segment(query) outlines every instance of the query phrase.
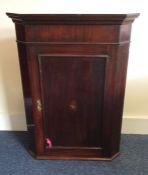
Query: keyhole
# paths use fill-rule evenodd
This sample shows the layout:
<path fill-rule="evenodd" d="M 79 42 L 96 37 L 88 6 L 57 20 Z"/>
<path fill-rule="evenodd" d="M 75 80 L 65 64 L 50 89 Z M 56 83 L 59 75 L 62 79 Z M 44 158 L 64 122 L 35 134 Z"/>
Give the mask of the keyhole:
<path fill-rule="evenodd" d="M 69 104 L 69 109 L 75 111 L 77 110 L 77 104 L 75 100 L 72 100 Z"/>

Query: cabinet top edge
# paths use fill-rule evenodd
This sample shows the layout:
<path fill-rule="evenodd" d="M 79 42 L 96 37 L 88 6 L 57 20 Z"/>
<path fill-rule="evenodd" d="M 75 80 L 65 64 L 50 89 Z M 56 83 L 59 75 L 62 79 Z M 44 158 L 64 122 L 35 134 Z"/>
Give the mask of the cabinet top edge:
<path fill-rule="evenodd" d="M 109 24 L 107 25 L 115 24 L 132 23 L 135 19 L 137 17 L 141 14 L 137 13 L 121 14 L 26 14 L 10 13 L 6 13 L 6 15 L 12 19 L 14 23 L 31 24 Z"/>

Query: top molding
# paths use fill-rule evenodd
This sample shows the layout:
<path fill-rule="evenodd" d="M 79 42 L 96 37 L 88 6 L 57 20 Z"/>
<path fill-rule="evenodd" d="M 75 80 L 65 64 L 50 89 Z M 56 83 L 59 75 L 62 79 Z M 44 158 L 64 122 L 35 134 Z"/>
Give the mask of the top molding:
<path fill-rule="evenodd" d="M 22 14 L 10 13 L 6 13 L 12 20 L 14 23 L 29 24 L 35 25 L 38 24 L 78 24 L 101 24 L 112 25 L 114 24 L 119 25 L 127 23 L 132 23 L 135 19 L 137 17 L 141 14 L 137 13 L 125 14 Z"/>

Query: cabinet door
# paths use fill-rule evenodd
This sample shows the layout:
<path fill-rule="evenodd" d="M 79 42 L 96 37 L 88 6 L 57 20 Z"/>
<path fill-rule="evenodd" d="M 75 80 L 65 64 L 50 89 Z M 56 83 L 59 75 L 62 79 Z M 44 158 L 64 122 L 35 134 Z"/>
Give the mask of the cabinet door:
<path fill-rule="evenodd" d="M 42 113 L 44 136 L 46 141 L 44 146 L 45 152 L 54 155 L 58 150 L 58 154 L 62 154 L 64 150 L 64 155 L 75 154 L 86 155 L 94 153 L 96 156 L 96 151 L 101 150 L 101 126 L 103 107 L 105 71 L 105 64 L 107 56 L 103 55 L 98 56 L 81 55 L 40 55 L 38 59 L 39 61 L 40 77 L 41 93 Z M 51 145 L 47 144 L 50 140 Z"/>

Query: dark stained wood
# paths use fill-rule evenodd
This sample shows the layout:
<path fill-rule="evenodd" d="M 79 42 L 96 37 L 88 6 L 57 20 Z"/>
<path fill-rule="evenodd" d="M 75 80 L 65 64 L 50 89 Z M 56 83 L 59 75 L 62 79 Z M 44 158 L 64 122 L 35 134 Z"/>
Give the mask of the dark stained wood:
<path fill-rule="evenodd" d="M 31 150 L 35 150 L 35 146 L 34 129 L 33 114 L 32 103 L 32 99 L 30 85 L 30 79 L 29 74 L 27 61 L 26 56 L 27 58 L 27 53 L 25 45 L 19 44 L 17 44 L 19 58 L 20 68 L 22 84 L 23 88 L 23 92 L 25 108 L 26 116 L 27 126 L 29 138 L 30 145 L 29 146 Z M 21 39 L 20 40 L 26 41 L 25 40 L 25 33 L 23 25 L 20 24 L 15 26 L 16 28 L 16 37 Z"/>
<path fill-rule="evenodd" d="M 131 25 L 134 20 L 139 14 L 90 14 L 86 15 L 82 14 L 76 15 L 72 14 L 68 15 L 50 14 L 21 14 L 7 13 L 8 16 L 12 18 L 16 28 L 16 34 L 24 97 L 28 131 L 30 135 L 30 152 L 38 159 L 69 159 L 92 160 L 110 160 L 116 157 L 119 153 L 122 117 L 126 77 L 131 29 Z"/>
<path fill-rule="evenodd" d="M 73 42 L 87 42 L 91 43 L 100 42 L 106 42 L 104 43 L 111 42 L 109 43 L 117 41 L 117 36 L 113 34 L 117 32 L 117 27 L 111 25 L 107 27 L 107 25 L 98 26 L 94 25 L 59 25 L 58 28 L 59 29 L 56 33 L 57 25 L 40 25 L 36 26 L 32 25 L 33 26 L 26 27 L 26 32 L 27 30 L 26 37 L 26 41 L 32 42 L 30 41 L 37 42 Z M 96 35 L 96 33 L 101 33 L 101 35 Z M 34 33 L 34 35 L 31 34 Z M 112 35 L 109 34 L 112 33 Z"/>
<path fill-rule="evenodd" d="M 6 13 L 8 16 L 12 18 L 12 19 L 15 23 L 32 24 L 44 24 L 42 25 L 49 24 L 57 24 L 55 25 L 64 24 L 80 24 L 78 25 L 85 24 L 109 24 L 107 25 L 114 24 L 112 25 L 118 24 L 129 23 L 133 22 L 135 18 L 139 16 L 139 13 L 123 14 L 67 14 L 69 15 L 65 14 L 22 14 L 10 13 Z"/>
<path fill-rule="evenodd" d="M 52 140 L 52 144 L 56 146 L 66 146 L 93 147 L 97 147 L 100 145 L 101 131 L 102 109 L 103 105 L 103 89 L 104 83 L 105 65 L 107 56 L 103 56 L 99 55 L 97 56 L 81 55 L 76 56 L 66 55 L 59 56 L 49 55 L 44 56 L 39 56 L 41 86 L 42 88 L 42 95 L 44 128 L 44 132 L 46 136 Z"/>

